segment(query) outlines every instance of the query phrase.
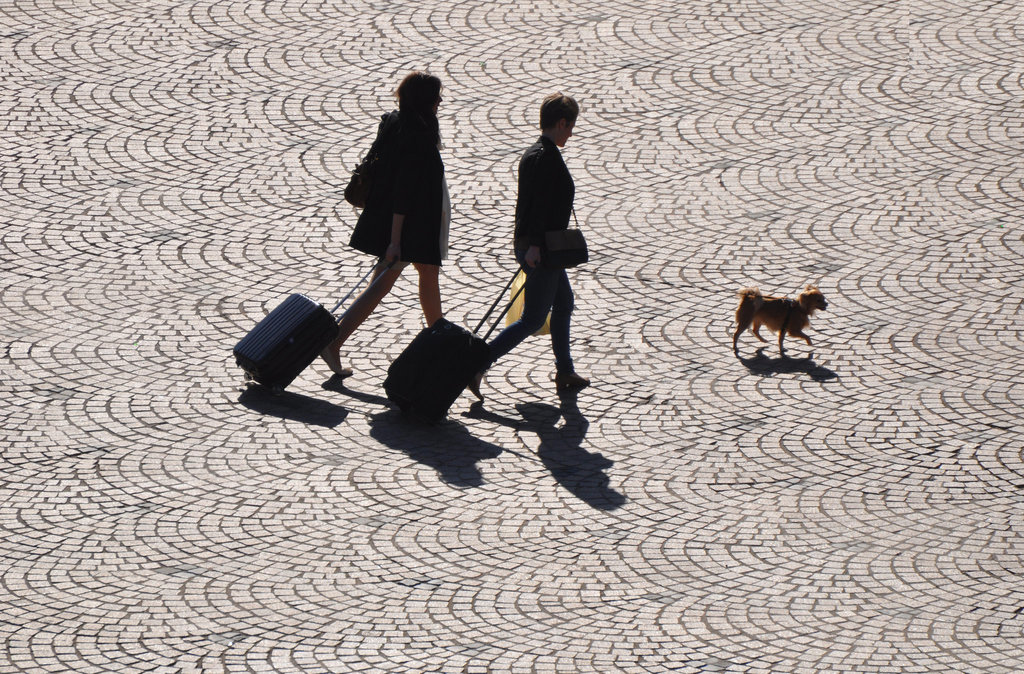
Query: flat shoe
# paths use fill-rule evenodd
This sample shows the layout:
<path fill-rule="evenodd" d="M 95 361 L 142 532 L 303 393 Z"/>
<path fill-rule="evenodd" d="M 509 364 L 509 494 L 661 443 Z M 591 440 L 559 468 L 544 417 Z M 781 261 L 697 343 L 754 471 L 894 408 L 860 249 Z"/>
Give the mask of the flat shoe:
<path fill-rule="evenodd" d="M 473 376 L 467 385 L 467 388 L 482 402 L 485 400 L 480 390 L 484 375 L 482 371 Z"/>
<path fill-rule="evenodd" d="M 567 391 L 578 390 L 589 386 L 590 382 L 589 380 L 575 373 L 557 373 L 555 377 L 556 391 Z"/>

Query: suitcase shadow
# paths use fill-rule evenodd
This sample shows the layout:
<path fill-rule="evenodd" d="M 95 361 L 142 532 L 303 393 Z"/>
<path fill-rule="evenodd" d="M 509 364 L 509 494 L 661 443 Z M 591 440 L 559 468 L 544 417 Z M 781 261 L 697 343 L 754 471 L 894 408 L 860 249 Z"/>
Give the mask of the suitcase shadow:
<path fill-rule="evenodd" d="M 247 388 L 239 397 L 239 403 L 251 410 L 264 414 L 328 428 L 335 428 L 343 422 L 348 414 L 348 410 L 328 402 L 300 394 L 286 391 L 277 395 L 262 386 L 255 385 Z"/>
<path fill-rule="evenodd" d="M 436 424 L 427 424 L 410 419 L 394 408 L 371 416 L 369 421 L 371 437 L 388 447 L 402 451 L 412 459 L 437 471 L 442 480 L 453 486 L 461 488 L 478 487 L 484 483 L 482 472 L 477 465 L 480 461 L 498 457 L 503 451 L 501 447 L 478 439 L 469 433 L 465 427 L 453 420 Z"/>
<path fill-rule="evenodd" d="M 758 349 L 752 358 L 739 358 L 740 362 L 753 374 L 769 377 L 775 374 L 800 373 L 807 374 L 812 380 L 821 382 L 834 380 L 839 378 L 835 371 L 817 364 L 813 359 L 813 354 L 803 358 L 794 359 L 787 356 L 775 357 L 769 357 L 764 354 L 765 346 Z"/>
<path fill-rule="evenodd" d="M 626 497 L 609 486 L 609 478 L 606 472 L 615 463 L 601 454 L 588 452 L 581 446 L 590 424 L 580 411 L 574 394 L 562 394 L 559 407 L 544 403 L 525 403 L 515 405 L 523 419 L 514 419 L 483 410 L 481 403 L 473 403 L 469 417 L 488 420 L 521 430 L 537 433 L 540 439 L 536 455 L 559 484 L 575 496 L 595 509 L 604 510 L 614 510 L 625 504 Z M 562 427 L 558 426 L 560 420 L 564 420 Z"/>

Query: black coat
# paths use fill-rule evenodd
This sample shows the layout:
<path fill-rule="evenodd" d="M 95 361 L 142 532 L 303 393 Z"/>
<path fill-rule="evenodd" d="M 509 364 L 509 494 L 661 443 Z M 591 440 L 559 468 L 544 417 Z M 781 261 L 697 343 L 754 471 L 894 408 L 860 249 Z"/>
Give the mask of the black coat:
<path fill-rule="evenodd" d="M 396 111 L 382 116 L 378 131 L 382 159 L 375 173 L 367 203 L 356 224 L 350 242 L 350 247 L 380 257 L 384 255 L 390 242 L 393 213 L 404 214 L 401 241 L 401 261 L 441 265 L 440 237 L 442 220 L 444 167 L 434 134 L 418 120 L 407 120 Z"/>
<path fill-rule="evenodd" d="M 542 137 L 524 152 L 519 165 L 518 192 L 515 214 L 514 240 L 516 248 L 524 249 L 532 245 L 543 247 L 545 242 L 545 231 L 565 230 L 568 226 L 574 199 L 575 188 L 573 180 L 558 148 L 550 138 Z"/>

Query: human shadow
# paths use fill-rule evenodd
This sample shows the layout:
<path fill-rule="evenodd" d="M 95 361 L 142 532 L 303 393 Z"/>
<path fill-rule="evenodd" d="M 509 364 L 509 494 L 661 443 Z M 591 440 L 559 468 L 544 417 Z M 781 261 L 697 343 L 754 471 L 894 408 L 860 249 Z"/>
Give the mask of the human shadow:
<path fill-rule="evenodd" d="M 595 509 L 612 510 L 619 508 L 626 502 L 625 496 L 609 487 L 609 478 L 605 472 L 615 463 L 599 453 L 588 452 L 581 446 L 590 424 L 579 410 L 575 394 L 564 394 L 558 407 L 543 403 L 527 403 L 515 405 L 526 423 L 517 425 L 518 428 L 537 433 L 540 439 L 537 455 L 556 481 L 571 493 Z M 560 428 L 557 424 L 561 418 L 564 422 Z"/>
<path fill-rule="evenodd" d="M 483 476 L 477 464 L 481 460 L 497 458 L 502 452 L 502 448 L 474 437 L 459 422 L 447 421 L 437 424 L 429 424 L 411 419 L 395 408 L 370 416 L 370 435 L 381 444 L 402 451 L 415 461 L 435 469 L 446 483 L 462 488 L 477 487 L 483 484 Z"/>
<path fill-rule="evenodd" d="M 348 388 L 345 384 L 346 378 L 337 375 L 333 375 L 320 386 L 325 390 L 341 394 L 364 402 L 386 406 L 390 406 L 391 402 L 386 397 L 370 393 L 363 392 Z"/>
<path fill-rule="evenodd" d="M 813 352 L 804 358 L 793 358 L 784 355 L 776 358 L 769 357 L 764 354 L 765 346 L 757 349 L 755 355 L 750 358 L 737 357 L 744 366 L 753 374 L 765 377 L 769 377 L 777 374 L 800 373 L 807 374 L 812 380 L 822 382 L 838 379 L 838 374 L 834 371 L 818 364 L 813 359 Z"/>
<path fill-rule="evenodd" d="M 341 424 L 348 415 L 348 410 L 343 407 L 305 395 L 289 392 L 275 393 L 261 385 L 253 385 L 246 388 L 239 397 L 239 402 L 247 408 L 260 413 L 313 425 L 334 428 Z"/>

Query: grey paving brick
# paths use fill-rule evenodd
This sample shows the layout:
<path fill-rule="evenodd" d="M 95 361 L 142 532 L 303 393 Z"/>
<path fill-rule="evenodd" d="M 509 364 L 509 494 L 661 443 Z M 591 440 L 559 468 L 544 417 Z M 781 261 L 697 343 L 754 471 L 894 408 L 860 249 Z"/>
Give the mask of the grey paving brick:
<path fill-rule="evenodd" d="M 1024 185 L 1020 8 L 1011 3 L 968 4 L 935 0 L 835 4 L 767 0 L 607 2 L 137 2 L 29 0 L 0 6 L 0 396 L 0 670 L 71 672 L 662 672 L 1015 672 L 1024 670 L 1024 455 L 1020 361 L 1024 348 Z M 400 77 L 411 68 L 430 68 L 446 85 L 440 119 L 455 219 L 441 286 L 448 318 L 474 327 L 508 274 L 517 157 L 534 138 L 538 101 L 553 89 L 575 94 L 584 110 L 564 155 L 577 183 L 576 207 L 592 248 L 592 263 L 571 272 L 575 291 L 574 355 L 595 384 L 571 398 L 554 394 L 548 341 L 532 337 L 489 372 L 483 407 L 462 396 L 443 425 L 420 427 L 392 410 L 379 385 L 389 364 L 422 325 L 411 273 L 345 347 L 356 374 L 341 387 L 318 361 L 280 397 L 244 385 L 230 354 L 235 342 L 290 292 L 303 292 L 330 305 L 372 262 L 346 246 L 356 215 L 341 193 Z M 730 345 L 736 290 L 747 285 L 790 296 L 808 282 L 819 284 L 831 305 L 812 319 L 813 349 L 789 342 L 788 359 L 744 334 L 737 358 Z"/>

